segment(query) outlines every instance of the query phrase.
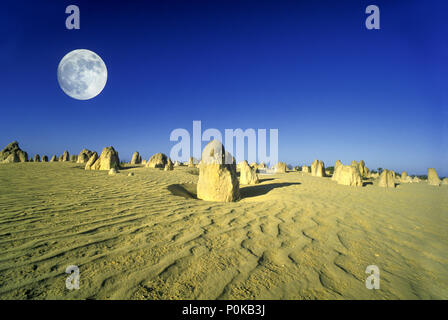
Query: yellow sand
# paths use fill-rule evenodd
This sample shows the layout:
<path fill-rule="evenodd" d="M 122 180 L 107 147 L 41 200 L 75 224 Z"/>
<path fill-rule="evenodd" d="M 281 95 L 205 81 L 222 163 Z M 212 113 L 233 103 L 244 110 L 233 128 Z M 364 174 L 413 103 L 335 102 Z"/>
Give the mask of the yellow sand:
<path fill-rule="evenodd" d="M 84 171 L 82 166 L 71 163 L 19 163 L 0 165 L 0 299 L 328 299 L 448 299 L 448 186 L 434 187 L 423 182 L 418 184 L 401 184 L 398 188 L 390 190 L 371 185 L 360 188 L 339 185 L 327 178 L 313 177 L 295 172 L 261 177 L 261 185 L 242 187 L 243 200 L 235 203 L 206 202 L 192 198 L 198 177 L 192 168 L 178 167 L 171 171 L 139 167 L 125 169 L 113 177 L 98 171 Z M 70 265 L 79 265 L 81 289 L 71 291 L 65 288 L 66 267 Z M 380 268 L 380 290 L 369 290 L 365 288 L 366 266 L 374 264 Z"/>

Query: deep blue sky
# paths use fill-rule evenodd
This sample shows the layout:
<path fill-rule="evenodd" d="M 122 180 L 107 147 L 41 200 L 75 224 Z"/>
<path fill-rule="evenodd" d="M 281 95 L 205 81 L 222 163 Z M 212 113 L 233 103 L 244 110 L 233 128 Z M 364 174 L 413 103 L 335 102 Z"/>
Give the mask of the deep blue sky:
<path fill-rule="evenodd" d="M 279 128 L 279 159 L 291 164 L 308 164 L 317 157 L 329 166 L 339 159 L 348 164 L 354 159 L 364 159 L 369 168 L 379 167 L 425 174 L 428 167 L 435 167 L 440 175 L 448 175 L 448 80 L 448 26 L 446 1 L 233 1 L 229 0 L 131 1 L 72 1 L 4 1 L 0 10 L 1 111 L 0 142 L 1 147 L 16 139 L 29 154 L 60 154 L 65 150 L 77 154 L 84 147 L 100 152 L 104 146 L 114 145 L 123 160 L 129 160 L 133 151 L 138 150 L 146 158 L 157 152 L 168 153 L 175 143 L 169 141 L 170 132 L 176 128 L 187 128 L 191 133 L 193 120 L 201 120 L 203 129 L 216 128 L 224 132 L 224 128 Z M 101 56 L 108 68 L 108 81 L 102 93 L 90 101 L 77 101 L 65 95 L 58 85 L 56 72 L 59 61 L 67 52 L 81 48 L 92 50 Z M 365 29 L 365 8 L 370 4 L 379 5 L 381 12 L 381 31 Z M 79 5 L 81 13 L 81 30 L 65 29 L 65 7 L 70 4 Z"/>

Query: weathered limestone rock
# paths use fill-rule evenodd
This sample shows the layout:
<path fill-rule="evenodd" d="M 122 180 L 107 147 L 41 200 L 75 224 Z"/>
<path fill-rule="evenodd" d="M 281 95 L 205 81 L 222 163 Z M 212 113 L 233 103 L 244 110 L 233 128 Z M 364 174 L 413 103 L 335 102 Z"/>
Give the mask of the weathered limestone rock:
<path fill-rule="evenodd" d="M 195 167 L 194 160 L 194 159 L 195 158 L 191 157 L 190 156 L 189 161 L 187 166 L 190 167 Z"/>
<path fill-rule="evenodd" d="M 366 176 L 367 175 L 367 171 L 368 169 L 366 168 L 364 160 L 360 160 L 359 164 L 358 165 L 359 170 L 362 177 Z"/>
<path fill-rule="evenodd" d="M 236 165 L 231 160 L 227 159 L 230 154 L 226 152 L 221 142 L 217 140 L 212 140 L 207 144 L 202 153 L 201 163 L 199 167 L 199 178 L 197 186 L 197 197 L 204 200 L 211 201 L 229 202 L 238 200 L 240 196 L 239 189 L 239 183 L 236 171 Z"/>
<path fill-rule="evenodd" d="M 311 175 L 314 176 L 315 176 L 316 170 L 317 172 L 317 167 L 319 162 L 317 159 L 313 161 L 311 165 Z"/>
<path fill-rule="evenodd" d="M 366 178 L 370 178 L 371 176 L 371 172 L 369 168 L 365 167 L 364 170 L 364 175 Z"/>
<path fill-rule="evenodd" d="M 429 185 L 440 186 L 441 182 L 435 169 L 433 168 L 429 168 L 428 171 L 428 183 Z"/>
<path fill-rule="evenodd" d="M 42 162 L 48 162 L 48 156 L 44 155 L 42 158 Z"/>
<path fill-rule="evenodd" d="M 448 183 L 448 178 L 444 177 L 446 178 L 442 179 L 442 183 L 443 185 L 447 185 Z"/>
<path fill-rule="evenodd" d="M 19 148 L 19 145 L 17 141 L 13 141 L 4 148 L 0 153 L 0 163 L 23 162 L 27 162 L 28 160 L 28 154 L 24 151 Z M 11 154 L 14 154 L 14 156 L 10 157 Z"/>
<path fill-rule="evenodd" d="M 78 156 L 76 155 L 71 155 L 70 160 L 71 162 L 75 162 L 76 164 Z"/>
<path fill-rule="evenodd" d="M 370 176 L 371 178 L 375 179 L 379 178 L 379 173 L 377 172 L 373 173 L 371 173 Z"/>
<path fill-rule="evenodd" d="M 325 166 L 323 161 L 320 161 L 316 160 L 312 163 L 311 168 L 311 175 L 314 176 L 321 177 L 325 177 Z"/>
<path fill-rule="evenodd" d="M 392 176 L 393 176 L 394 179 L 396 179 L 396 175 L 394 171 L 392 170 L 388 170 L 390 171 Z"/>
<path fill-rule="evenodd" d="M 54 154 L 50 160 L 50 162 L 57 162 L 58 160 L 57 156 L 55 155 Z"/>
<path fill-rule="evenodd" d="M 408 178 L 409 177 L 406 171 L 403 171 L 401 175 L 401 182 L 406 183 L 410 182 Z"/>
<path fill-rule="evenodd" d="M 93 153 L 90 158 L 87 162 L 85 168 L 85 170 L 92 170 L 92 167 L 94 163 L 98 160 L 98 156 L 97 152 L 93 152 Z"/>
<path fill-rule="evenodd" d="M 168 158 L 165 154 L 161 153 L 156 153 L 158 154 L 154 154 L 149 160 L 146 165 L 146 167 L 155 168 L 159 168 L 163 169 L 167 163 Z"/>
<path fill-rule="evenodd" d="M 420 181 L 420 180 L 416 175 L 412 180 L 413 183 L 419 183 Z"/>
<path fill-rule="evenodd" d="M 134 165 L 139 164 L 141 164 L 142 160 L 141 155 L 140 157 L 139 152 L 135 151 L 133 155 L 131 160 L 130 164 Z"/>
<path fill-rule="evenodd" d="M 39 154 L 36 154 L 34 157 L 34 162 L 41 162 L 41 160 Z"/>
<path fill-rule="evenodd" d="M 361 175 L 357 166 L 349 165 L 351 166 L 345 165 L 339 165 L 333 176 L 333 180 L 335 180 L 340 184 L 350 186 L 354 186 L 361 187 L 363 186 L 362 179 Z"/>
<path fill-rule="evenodd" d="M 383 187 L 391 188 L 395 188 L 395 181 L 394 172 L 386 169 L 384 169 L 379 178 L 378 186 Z"/>
<path fill-rule="evenodd" d="M 174 166 L 175 167 L 177 167 L 181 165 L 179 161 L 175 161 Z"/>
<path fill-rule="evenodd" d="M 286 173 L 287 171 L 287 166 L 285 162 L 278 162 L 275 166 L 274 168 L 276 173 Z"/>
<path fill-rule="evenodd" d="M 85 149 L 83 149 L 78 156 L 77 161 L 77 163 L 82 163 L 80 164 L 87 163 L 93 154 L 95 152 Z"/>
<path fill-rule="evenodd" d="M 108 171 L 108 175 L 114 175 L 118 173 L 117 169 L 114 167 L 113 167 Z"/>
<path fill-rule="evenodd" d="M 334 166 L 334 169 L 333 174 L 331 178 L 332 180 L 337 181 L 338 179 L 339 174 L 340 172 L 340 168 L 344 167 L 343 166 L 342 162 L 339 160 L 337 160 Z"/>
<path fill-rule="evenodd" d="M 2 163 L 11 163 L 20 162 L 20 161 L 16 153 L 12 153 L 8 155 L 6 159 L 2 160 L 1 164 Z"/>
<path fill-rule="evenodd" d="M 112 146 L 108 147 L 105 147 L 102 152 L 100 156 L 91 167 L 91 170 L 109 170 L 113 168 L 117 170 L 120 168 L 120 162 L 119 158 L 118 153 Z"/>
<path fill-rule="evenodd" d="M 249 164 L 252 168 L 258 168 L 258 164 L 255 162 L 251 162 L 253 163 Z"/>
<path fill-rule="evenodd" d="M 172 171 L 174 169 L 174 165 L 170 158 L 168 158 L 167 162 L 164 168 L 164 171 Z"/>
<path fill-rule="evenodd" d="M 239 166 L 240 172 L 240 184 L 250 185 L 257 184 L 259 183 L 258 174 L 257 176 L 256 169 L 255 169 L 248 165 L 247 161 L 245 160 L 241 162 L 240 162 Z"/>
<path fill-rule="evenodd" d="M 302 172 L 307 173 L 311 172 L 310 171 L 310 170 L 309 166 L 302 166 Z"/>
<path fill-rule="evenodd" d="M 71 161 L 70 160 L 69 152 L 68 151 L 64 151 L 63 155 L 61 157 L 60 161 L 65 162 Z"/>
<path fill-rule="evenodd" d="M 258 166 L 258 168 L 265 169 L 266 169 L 266 164 L 263 162 L 261 162 Z"/>
<path fill-rule="evenodd" d="M 334 170 L 335 172 L 338 167 L 343 165 L 341 161 L 339 160 L 337 160 L 334 166 Z"/>

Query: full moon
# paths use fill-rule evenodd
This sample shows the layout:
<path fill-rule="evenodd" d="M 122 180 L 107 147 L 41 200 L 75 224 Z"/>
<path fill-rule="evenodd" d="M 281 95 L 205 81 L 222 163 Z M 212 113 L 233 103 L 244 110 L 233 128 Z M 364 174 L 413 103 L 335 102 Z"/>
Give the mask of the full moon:
<path fill-rule="evenodd" d="M 107 69 L 103 60 L 95 53 L 89 50 L 83 49 L 78 49 L 70 52 L 62 58 L 58 66 L 57 75 L 59 84 L 62 90 L 69 96 L 75 99 L 82 100 L 87 100 L 96 96 L 104 89 L 107 79 Z"/>

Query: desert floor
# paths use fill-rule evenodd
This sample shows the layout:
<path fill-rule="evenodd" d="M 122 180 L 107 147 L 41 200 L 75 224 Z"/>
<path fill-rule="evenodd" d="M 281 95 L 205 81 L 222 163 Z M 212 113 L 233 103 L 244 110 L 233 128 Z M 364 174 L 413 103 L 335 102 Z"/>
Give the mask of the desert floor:
<path fill-rule="evenodd" d="M 82 165 L 71 163 L 17 163 L 0 165 L 0 299 L 334 299 L 448 299 L 448 186 L 434 187 L 424 183 L 402 184 L 396 189 L 386 189 L 370 184 L 360 188 L 339 185 L 327 178 L 314 177 L 295 172 L 260 177 L 262 184 L 242 187 L 242 200 L 235 203 L 205 202 L 194 198 L 195 184 L 198 178 L 196 169 L 178 167 L 168 173 L 157 169 L 129 166 L 113 177 L 102 171 L 84 171 Z M 65 287 L 65 268 L 70 265 L 78 265 L 80 270 L 80 290 L 70 290 Z M 367 265 L 377 265 L 380 270 L 380 290 L 368 290 L 365 286 Z"/>

